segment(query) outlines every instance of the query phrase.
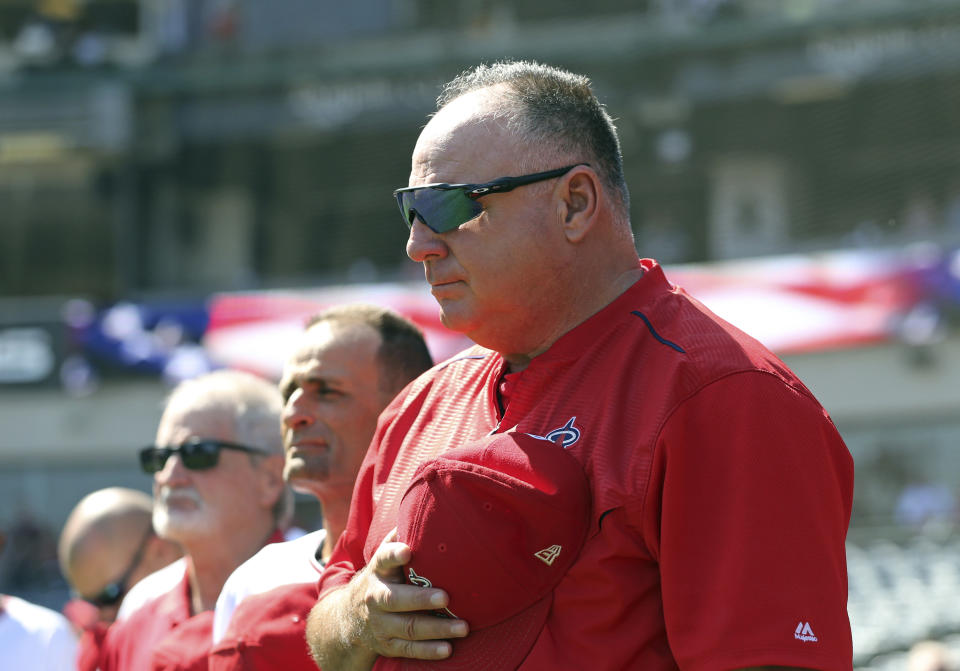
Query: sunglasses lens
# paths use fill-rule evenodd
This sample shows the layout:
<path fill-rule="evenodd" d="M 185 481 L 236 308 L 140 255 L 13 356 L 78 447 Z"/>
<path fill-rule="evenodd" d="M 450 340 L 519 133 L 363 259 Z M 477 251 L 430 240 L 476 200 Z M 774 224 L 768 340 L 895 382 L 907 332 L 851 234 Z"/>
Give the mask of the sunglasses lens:
<path fill-rule="evenodd" d="M 217 465 L 218 461 L 220 446 L 216 443 L 205 441 L 187 443 L 183 445 L 181 454 L 184 466 L 192 470 L 203 470 L 211 468 Z"/>
<path fill-rule="evenodd" d="M 482 205 L 477 201 L 468 197 L 462 189 L 449 189 L 423 188 L 409 191 L 402 191 L 397 194 L 398 205 L 408 227 L 412 227 L 414 219 L 418 218 L 427 226 L 437 233 L 443 233 L 453 230 L 482 212 Z"/>
<path fill-rule="evenodd" d="M 97 596 L 91 599 L 85 599 L 90 603 L 98 607 L 105 607 L 112 606 L 119 602 L 124 592 L 123 587 L 117 583 L 111 583 L 106 586 Z"/>
<path fill-rule="evenodd" d="M 165 448 L 148 447 L 143 449 L 139 452 L 141 468 L 146 473 L 151 474 L 161 471 L 171 451 Z"/>

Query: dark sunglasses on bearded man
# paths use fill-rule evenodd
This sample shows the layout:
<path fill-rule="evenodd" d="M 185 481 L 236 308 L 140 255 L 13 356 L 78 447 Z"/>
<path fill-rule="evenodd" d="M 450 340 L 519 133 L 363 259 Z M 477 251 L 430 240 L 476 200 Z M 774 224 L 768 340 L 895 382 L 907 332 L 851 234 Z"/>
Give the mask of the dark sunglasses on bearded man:
<path fill-rule="evenodd" d="M 221 448 L 256 454 L 269 454 L 268 450 L 219 440 L 194 438 L 176 447 L 147 446 L 139 451 L 141 469 L 148 474 L 153 474 L 162 470 L 168 458 L 174 454 L 178 454 L 184 466 L 191 470 L 204 470 L 213 468 L 217 465 Z"/>
<path fill-rule="evenodd" d="M 400 188 L 394 191 L 398 206 L 407 226 L 411 228 L 416 218 L 436 233 L 443 233 L 453 230 L 479 215 L 483 209 L 477 198 L 491 194 L 508 192 L 518 187 L 562 176 L 574 168 L 589 163 L 578 163 L 558 169 L 513 177 L 502 177 L 488 182 L 476 184 L 460 184 L 436 183 L 413 187 Z"/>

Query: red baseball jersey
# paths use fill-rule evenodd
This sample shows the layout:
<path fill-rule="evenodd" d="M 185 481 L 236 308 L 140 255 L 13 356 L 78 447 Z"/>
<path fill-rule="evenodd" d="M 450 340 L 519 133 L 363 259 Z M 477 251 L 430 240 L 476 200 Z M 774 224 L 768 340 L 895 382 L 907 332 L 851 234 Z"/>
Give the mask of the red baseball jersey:
<path fill-rule="evenodd" d="M 135 669 L 150 670 L 154 648 L 176 629 L 191 619 L 189 580 L 185 572 L 182 580 L 173 590 L 146 603 L 124 620 L 116 622 L 109 628 L 101 649 L 99 671 L 129 671 Z M 208 651 L 210 643 L 209 626 L 205 644 Z"/>
<path fill-rule="evenodd" d="M 317 671 L 317 666 L 309 655 L 305 637 L 306 618 L 317 599 L 317 584 L 313 582 L 285 585 L 266 592 L 249 596 L 240 603 L 234 612 L 224 638 L 214 645 L 210 653 L 208 667 L 210 671 L 266 671 L 280 669 L 287 671 Z"/>
<path fill-rule="evenodd" d="M 207 663 L 212 633 L 213 611 L 204 611 L 192 617 L 175 628 L 154 647 L 149 671 L 207 671 L 208 667 Z"/>
<path fill-rule="evenodd" d="M 592 529 L 576 563 L 556 588 L 550 616 L 519 669 L 526 671 L 566 668 L 718 671 L 757 665 L 788 665 L 836 671 L 852 669 L 844 543 L 852 500 L 853 467 L 850 455 L 827 413 L 788 368 L 762 345 L 715 315 L 666 279 L 657 263 L 643 259 L 644 277 L 607 307 L 562 337 L 522 371 L 504 376 L 506 365 L 500 354 L 476 347 L 438 366 L 413 382 L 385 411 L 358 477 L 348 525 L 319 584 L 320 595 L 345 584 L 396 524 L 399 502 L 418 463 L 491 432 L 513 429 L 554 440 L 580 460 L 592 484 Z"/>

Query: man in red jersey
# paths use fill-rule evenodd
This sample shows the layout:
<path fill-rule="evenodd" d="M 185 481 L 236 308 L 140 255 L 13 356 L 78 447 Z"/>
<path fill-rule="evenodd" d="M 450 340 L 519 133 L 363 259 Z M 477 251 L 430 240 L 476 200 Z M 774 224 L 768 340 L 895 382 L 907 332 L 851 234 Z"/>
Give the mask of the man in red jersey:
<path fill-rule="evenodd" d="M 277 524 L 284 516 L 285 492 L 280 424 L 281 398 L 274 385 L 253 375 L 236 371 L 218 371 L 181 383 L 168 399 L 156 434 L 156 444 L 140 451 L 141 467 L 154 477 L 153 527 L 158 535 L 182 546 L 186 558 L 184 575 L 172 589 L 148 601 L 109 629 L 102 648 L 100 671 L 205 669 L 210 645 L 214 604 L 227 577 L 236 567 L 271 540 L 281 540 Z"/>
<path fill-rule="evenodd" d="M 209 669 L 216 671 L 277 668 L 284 669 L 313 668 L 305 643 L 305 619 L 317 596 L 316 583 L 346 522 L 355 478 L 375 429 L 378 415 L 407 383 L 433 365 L 421 331 L 411 322 L 390 310 L 373 305 L 351 304 L 330 308 L 311 319 L 298 345 L 285 364 L 279 387 L 285 402 L 282 416 L 286 454 L 284 477 L 292 487 L 315 496 L 322 504 L 322 528 L 289 542 L 269 544 L 235 570 L 224 584 L 216 605 Z"/>
<path fill-rule="evenodd" d="M 321 669 L 402 668 L 656 670 L 716 671 L 760 667 L 798 667 L 836 671 L 852 668 L 844 544 L 852 497 L 852 460 L 830 418 L 808 390 L 773 354 L 670 283 L 655 260 L 638 258 L 631 234 L 628 199 L 615 127 L 584 77 L 535 63 L 515 62 L 476 67 L 448 84 L 414 149 L 410 186 L 395 193 L 409 232 L 407 254 L 423 267 L 445 324 L 479 344 L 420 377 L 385 410 L 358 478 L 348 523 L 319 584 L 320 597 L 308 620 L 308 643 Z M 509 643 L 470 621 L 424 613 L 451 607 L 450 592 L 411 570 L 423 553 L 446 553 L 447 546 L 411 547 L 396 540 L 395 526 L 410 527 L 400 505 L 420 464 L 493 433 L 516 432 L 547 439 L 579 460 L 590 482 L 588 534 L 575 560 L 548 596 L 551 606 L 519 636 L 506 619 Z M 500 542 L 484 560 L 493 564 L 516 543 Z M 463 532 L 496 538 L 496 529 L 470 527 Z M 492 582 L 471 598 L 509 589 Z"/>

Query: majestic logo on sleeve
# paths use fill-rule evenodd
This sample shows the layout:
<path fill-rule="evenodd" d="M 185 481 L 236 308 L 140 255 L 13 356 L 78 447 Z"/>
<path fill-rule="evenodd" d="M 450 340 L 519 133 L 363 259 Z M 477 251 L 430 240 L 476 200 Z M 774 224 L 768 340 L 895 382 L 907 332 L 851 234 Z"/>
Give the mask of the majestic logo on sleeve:
<path fill-rule="evenodd" d="M 573 416 L 561 427 L 552 430 L 544 436 L 533 434 L 527 434 L 532 437 L 552 442 L 566 448 L 570 447 L 580 439 L 581 435 L 581 430 L 574 425 L 577 416 Z"/>
<path fill-rule="evenodd" d="M 818 642 L 818 639 L 814 633 L 809 623 L 800 621 L 797 626 L 794 635 L 796 639 L 807 642 Z"/>

